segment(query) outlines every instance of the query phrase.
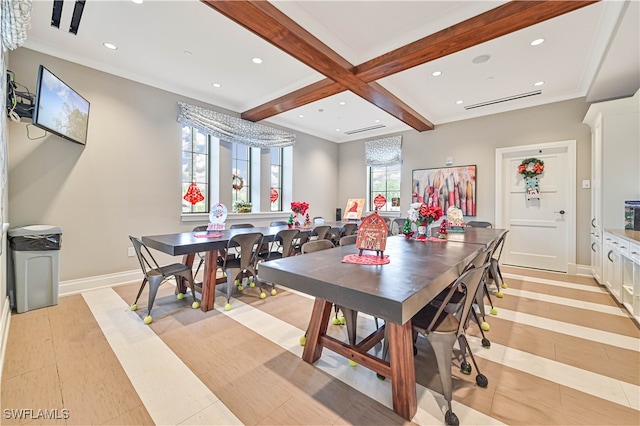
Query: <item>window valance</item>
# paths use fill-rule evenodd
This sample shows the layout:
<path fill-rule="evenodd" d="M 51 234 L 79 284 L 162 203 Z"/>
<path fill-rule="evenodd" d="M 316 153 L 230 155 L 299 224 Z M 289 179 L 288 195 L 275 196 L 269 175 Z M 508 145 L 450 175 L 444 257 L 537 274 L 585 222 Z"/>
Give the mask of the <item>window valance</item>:
<path fill-rule="evenodd" d="M 396 165 L 401 163 L 401 136 L 394 136 L 375 140 L 365 141 L 365 154 L 367 166 L 382 167 L 387 167 Z"/>
<path fill-rule="evenodd" d="M 27 38 L 27 30 L 30 26 L 32 6 L 32 0 L 1 0 L 0 20 L 2 45 L 5 49 L 13 50 L 23 45 Z"/>
<path fill-rule="evenodd" d="M 180 102 L 178 103 L 180 109 L 178 117 L 179 122 L 188 124 L 198 128 L 220 139 L 230 142 L 261 148 L 283 147 L 290 146 L 295 144 L 296 135 L 280 130 L 218 112 Z"/>

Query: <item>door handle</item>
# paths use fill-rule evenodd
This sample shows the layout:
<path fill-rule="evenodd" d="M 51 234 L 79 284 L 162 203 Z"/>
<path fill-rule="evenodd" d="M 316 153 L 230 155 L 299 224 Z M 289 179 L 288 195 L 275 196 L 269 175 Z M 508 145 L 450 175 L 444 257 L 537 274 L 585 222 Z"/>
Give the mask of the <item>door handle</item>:
<path fill-rule="evenodd" d="M 558 213 L 562 215 L 566 214 L 565 213 L 565 211 L 563 210 L 559 210 L 561 211 L 554 211 L 554 213 Z"/>

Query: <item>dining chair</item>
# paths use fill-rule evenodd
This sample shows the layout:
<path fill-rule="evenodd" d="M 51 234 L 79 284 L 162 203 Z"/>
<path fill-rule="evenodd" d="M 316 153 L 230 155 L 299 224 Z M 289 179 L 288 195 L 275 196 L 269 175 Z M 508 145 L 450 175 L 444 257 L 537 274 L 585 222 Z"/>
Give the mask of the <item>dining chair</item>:
<path fill-rule="evenodd" d="M 469 269 L 458 277 L 448 292 L 443 304 L 438 308 L 429 303 L 417 313 L 411 320 L 413 331 L 421 335 L 428 341 L 436 359 L 442 387 L 448 410 L 445 415 L 445 421 L 447 425 L 459 425 L 457 415 L 452 411 L 452 360 L 454 356 L 454 345 L 457 340 L 462 353 L 468 351 L 477 373 L 475 381 L 478 386 L 486 388 L 488 384 L 488 379 L 480 371 L 465 334 L 467 320 L 474 303 L 476 294 L 491 263 L 487 262 L 481 266 Z M 461 302 L 462 308 L 457 315 L 447 312 L 445 308 L 449 301 L 457 293 L 463 293 Z"/>
<path fill-rule="evenodd" d="M 200 252 L 196 253 L 196 254 L 199 259 L 198 265 L 195 272 L 194 274 L 193 272 L 194 280 L 202 266 L 204 265 L 206 256 L 205 253 Z M 202 226 L 197 226 L 193 228 L 192 232 L 196 233 L 197 232 L 204 232 L 206 231 L 208 226 L 206 225 L 200 225 Z"/>
<path fill-rule="evenodd" d="M 244 282 L 246 281 L 252 289 L 257 283 L 260 289 L 260 299 L 266 298 L 266 294 L 263 289 L 261 282 L 257 276 L 257 266 L 259 254 L 263 241 L 263 234 L 259 232 L 249 232 L 251 233 L 237 234 L 230 238 L 227 244 L 227 253 L 230 249 L 239 248 L 239 256 L 232 258 L 228 256 L 224 258 L 222 267 L 227 279 L 227 299 L 224 308 L 227 311 L 231 309 L 230 299 L 235 285 L 239 291 L 244 291 Z"/>
<path fill-rule="evenodd" d="M 265 243 L 269 249 L 265 252 L 261 250 L 258 261 L 258 271 L 259 269 L 259 263 L 266 262 L 276 259 L 285 258 L 296 254 L 296 250 L 295 241 L 300 233 L 299 229 L 284 229 L 277 232 L 271 244 Z M 271 291 L 271 295 L 273 296 L 277 295 L 277 291 L 275 287 L 275 283 L 271 283 L 272 288 Z"/>
<path fill-rule="evenodd" d="M 313 228 L 313 234 L 315 234 L 317 240 L 325 240 L 329 231 L 331 230 L 331 226 L 329 225 L 318 225 Z"/>
<path fill-rule="evenodd" d="M 354 235 L 357 234 L 358 225 L 355 223 L 347 223 L 342 226 L 341 231 L 341 237 L 344 236 Z"/>
<path fill-rule="evenodd" d="M 492 224 L 491 222 L 481 221 L 470 221 L 465 224 L 468 227 L 490 228 L 492 228 Z"/>
<path fill-rule="evenodd" d="M 404 226 L 407 219 L 405 218 L 395 218 L 394 221 L 396 225 L 397 229 L 397 234 L 393 234 L 395 235 L 402 234 L 403 232 Z"/>
<path fill-rule="evenodd" d="M 159 265 L 152 255 L 148 247 L 137 237 L 129 236 L 134 248 L 144 276 L 143 280 L 134 302 L 130 307 L 131 311 L 136 311 L 138 307 L 137 303 L 148 281 L 149 284 L 148 305 L 147 315 L 144 319 L 144 324 L 151 324 L 153 320 L 151 313 L 159 287 L 163 283 L 172 277 L 177 281 L 181 279 L 187 279 L 193 298 L 192 308 L 196 309 L 200 307 L 200 304 L 196 297 L 193 275 L 191 267 L 182 263 L 176 263 L 164 266 Z M 184 298 L 184 293 L 178 293 L 176 297 L 180 300 Z"/>
<path fill-rule="evenodd" d="M 232 224 L 229 229 L 246 228 L 253 228 L 254 226 L 253 224 L 247 223 L 240 223 L 236 224 Z"/>
<path fill-rule="evenodd" d="M 315 240 L 309 241 L 303 244 L 301 250 L 302 254 L 310 253 L 335 247 L 331 241 L 322 239 Z"/>
<path fill-rule="evenodd" d="M 340 237 L 339 244 L 341 246 L 349 245 L 353 245 L 356 243 L 357 239 L 357 235 L 348 235 L 341 238 Z"/>
<path fill-rule="evenodd" d="M 500 289 L 504 289 L 508 288 L 507 284 L 505 283 L 500 270 L 500 259 L 501 255 L 506 239 L 509 230 L 506 230 L 499 238 L 493 253 L 491 257 L 491 266 L 489 270 L 489 277 L 495 284 L 498 291 L 497 296 L 502 298 L 502 293 Z"/>

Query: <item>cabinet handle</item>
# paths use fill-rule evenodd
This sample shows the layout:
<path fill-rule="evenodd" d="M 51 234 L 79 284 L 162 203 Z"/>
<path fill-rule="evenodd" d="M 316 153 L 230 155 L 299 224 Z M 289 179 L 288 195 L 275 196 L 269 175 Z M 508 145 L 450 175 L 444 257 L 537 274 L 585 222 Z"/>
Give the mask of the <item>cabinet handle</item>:
<path fill-rule="evenodd" d="M 591 247 L 593 252 L 596 252 L 595 247 L 594 249 L 595 243 L 592 243 Z"/>
<path fill-rule="evenodd" d="M 594 229 L 596 225 L 595 224 L 595 218 L 593 218 L 591 222 L 592 227 L 594 227 Z"/>
<path fill-rule="evenodd" d="M 613 254 L 613 250 L 610 250 L 607 255 L 607 257 L 612 263 L 614 262 L 612 258 L 611 257 L 612 252 Z"/>

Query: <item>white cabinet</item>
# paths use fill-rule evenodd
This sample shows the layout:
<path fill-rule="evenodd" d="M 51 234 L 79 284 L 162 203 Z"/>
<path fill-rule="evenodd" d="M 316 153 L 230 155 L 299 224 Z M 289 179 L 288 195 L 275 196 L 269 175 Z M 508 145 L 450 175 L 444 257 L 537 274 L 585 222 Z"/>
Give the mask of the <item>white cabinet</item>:
<path fill-rule="evenodd" d="M 622 303 L 622 266 L 619 240 L 611 234 L 606 231 L 604 235 L 605 239 L 604 245 L 603 276 L 604 284 L 619 303 Z"/>
<path fill-rule="evenodd" d="M 640 323 L 640 231 L 618 230 L 611 230 L 607 229 L 604 233 L 602 276 L 602 282 L 618 302 L 623 305 Z"/>
<path fill-rule="evenodd" d="M 601 284 L 605 284 L 605 274 L 611 261 L 607 257 L 610 251 L 605 248 L 603 230 L 607 228 L 624 229 L 624 201 L 629 200 L 636 200 L 640 199 L 640 133 L 640 101 L 639 92 L 632 97 L 592 104 L 582 122 L 590 126 L 592 132 L 591 173 L 591 212 L 592 216 L 591 227 L 591 264 L 593 277 Z"/>

